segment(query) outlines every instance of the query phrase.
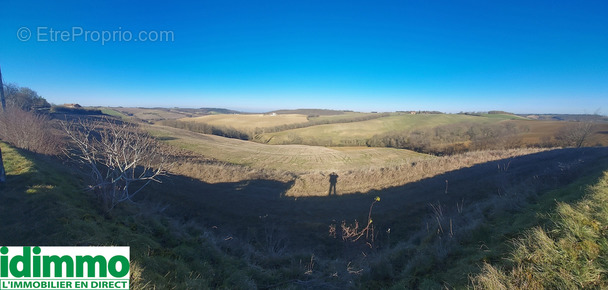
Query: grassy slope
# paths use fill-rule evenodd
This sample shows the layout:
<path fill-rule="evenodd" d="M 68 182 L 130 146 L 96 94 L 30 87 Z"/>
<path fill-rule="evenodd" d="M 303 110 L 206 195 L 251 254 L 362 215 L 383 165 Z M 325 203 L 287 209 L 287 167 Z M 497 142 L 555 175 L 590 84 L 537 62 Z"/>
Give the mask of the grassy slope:
<path fill-rule="evenodd" d="M 337 120 L 345 120 L 343 119 L 362 117 L 372 116 L 376 115 L 375 113 L 371 113 L 351 112 L 346 112 L 342 114 L 332 115 L 319 115 L 321 116 L 311 118 L 311 121 L 324 120 L 328 120 L 332 121 Z"/>
<path fill-rule="evenodd" d="M 367 139 L 377 134 L 399 131 L 408 131 L 419 129 L 463 122 L 476 123 L 491 123 L 511 119 L 510 115 L 494 115 L 490 118 L 481 116 L 456 115 L 440 114 L 422 114 L 412 115 L 406 114 L 392 116 L 360 122 L 335 124 L 320 125 L 312 127 L 282 131 L 282 132 L 264 134 L 260 139 L 267 140 L 269 144 L 284 144 L 288 143 L 296 136 L 306 140 L 318 140 L 322 143 L 328 143 L 329 140 L 333 145 L 338 145 L 343 144 L 345 140 L 362 139 Z"/>
<path fill-rule="evenodd" d="M 139 210 L 132 206 L 118 207 L 110 217 L 98 211 L 93 198 L 84 191 L 83 182 L 74 176 L 78 176 L 57 162 L 46 157 L 19 150 L 0 142 L 7 175 L 7 183 L 0 185 L 2 200 L 0 204 L 0 219 L 3 225 L 0 235 L 0 245 L 65 245 L 101 245 L 105 246 L 118 245 L 127 245 L 131 247 L 132 277 L 132 289 L 172 289 L 237 288 L 246 287 L 249 276 L 256 274 L 246 269 L 243 263 L 222 254 L 202 236 L 202 232 L 194 225 L 176 222 L 149 209 L 150 205 L 145 203 Z"/>
<path fill-rule="evenodd" d="M 362 195 L 324 199 L 307 199 L 297 200 L 280 198 L 273 193 L 279 185 L 262 181 L 230 184 L 210 185 L 174 176 L 165 183 L 150 188 L 150 194 L 156 202 L 167 202 L 172 206 L 167 210 L 191 217 L 187 219 L 174 219 L 151 202 L 141 201 L 141 207 L 126 206 L 117 208 L 112 216 L 103 215 L 96 210 L 93 199 L 82 193 L 82 182 L 64 167 L 44 157 L 16 150 L 1 144 L 9 177 L 9 183 L 0 188 L 4 198 L 0 208 L 0 219 L 7 225 L 0 234 L 0 243 L 7 245 L 39 244 L 48 245 L 130 245 L 135 277 L 142 277 L 135 288 L 183 289 L 222 288 L 252 288 L 256 286 L 273 285 L 295 278 L 307 277 L 303 274 L 302 257 L 297 256 L 293 259 L 277 257 L 251 257 L 246 261 L 228 256 L 217 249 L 199 225 L 213 218 L 221 230 L 241 226 L 246 232 L 264 231 L 263 224 L 266 218 L 269 225 L 290 227 L 284 231 L 293 236 L 292 245 L 299 243 L 309 245 L 320 240 L 314 236 L 323 236 L 327 239 L 327 224 L 334 220 L 351 220 L 367 212 L 370 196 Z M 460 180 L 453 175 L 440 176 L 419 184 L 377 193 L 383 198 L 375 210 L 380 233 L 388 226 L 394 229 L 393 243 L 408 237 L 409 228 L 417 228 L 420 214 L 426 211 L 425 205 L 433 201 L 435 193 L 442 193 L 435 198 L 448 198 L 460 200 L 460 196 L 449 197 L 470 192 L 462 188 L 481 186 L 477 178 L 497 167 L 495 163 L 475 169 L 466 170 L 476 178 L 468 178 L 465 172 Z M 504 239 L 494 242 L 486 240 L 494 237 L 513 236 L 540 212 L 554 204 L 554 199 L 570 201 L 578 198 L 580 194 L 567 195 L 557 192 L 553 194 L 545 194 L 537 204 L 543 208 L 530 207 L 522 210 L 527 215 L 517 216 L 510 212 L 490 220 L 489 225 L 472 234 L 472 239 L 463 244 L 463 250 L 453 254 L 458 257 L 471 257 L 468 262 L 451 261 L 430 271 L 438 281 L 449 281 L 451 286 L 464 279 L 465 286 L 468 271 L 483 261 L 495 262 L 500 260 L 500 252 L 488 254 L 484 246 L 494 250 Z M 322 259 L 315 268 L 315 273 L 328 278 L 335 270 Z M 595 178 L 588 174 L 564 192 L 579 188 Z M 509 172 L 534 163 L 524 158 L 518 163 L 515 159 Z M 547 165 L 561 166 L 554 152 L 548 156 Z M 369 283 L 384 282 L 373 270 L 371 277 L 365 276 L 360 279 L 376 279 Z M 450 194 L 443 194 L 444 181 L 450 179 Z M 593 160 L 595 166 L 605 167 L 606 153 L 603 160 Z M 506 234 L 491 231 L 495 228 L 509 229 Z M 515 179 L 529 175 L 526 170 L 515 175 Z M 487 241 L 480 247 L 479 236 Z M 233 255 L 241 256 L 237 247 Z M 445 200 L 441 204 L 450 205 L 454 204 Z M 490 174 L 488 178 L 494 183 L 494 177 Z M 446 273 L 446 267 L 455 271 Z M 513 220 L 520 221 L 511 226 Z"/>
<path fill-rule="evenodd" d="M 102 112 L 103 114 L 107 115 L 121 119 L 125 120 L 132 119 L 132 117 L 130 117 L 114 109 L 105 107 L 98 107 Z"/>
<path fill-rule="evenodd" d="M 505 114 L 482 114 L 481 116 L 492 119 L 507 120 L 527 120 L 527 118 L 521 116 Z"/>
<path fill-rule="evenodd" d="M 491 124 L 509 120 L 518 126 L 530 130 L 521 134 L 522 141 L 527 144 L 537 144 L 542 141 L 543 137 L 553 137 L 560 129 L 569 123 L 562 121 L 548 121 L 528 120 L 520 116 L 497 114 L 485 114 L 480 116 L 460 115 L 432 115 L 398 115 L 360 122 L 322 125 L 298 129 L 287 130 L 274 133 L 268 133 L 258 136 L 257 140 L 271 144 L 288 144 L 293 143 L 295 139 L 305 140 L 303 144 L 308 144 L 312 140 L 321 145 L 344 145 L 353 140 L 365 140 L 377 134 L 401 131 L 408 131 L 458 123 L 471 123 Z M 595 132 L 588 140 L 588 144 L 594 145 L 599 144 L 608 145 L 608 124 L 598 122 Z"/>
<path fill-rule="evenodd" d="M 122 115 L 128 116 L 128 118 L 136 118 L 147 121 L 157 121 L 171 119 L 176 119 L 199 116 L 207 114 L 214 113 L 213 109 L 199 109 L 159 108 L 148 108 L 117 107 L 113 108 L 107 108 L 108 110 L 112 110 L 117 112 Z M 116 115 L 116 113 L 110 112 L 109 115 Z"/>
<path fill-rule="evenodd" d="M 0 142 L 7 176 L 7 184 L 0 185 L 3 201 L 0 205 L 0 214 L 4 229 L 0 232 L 2 244 L 7 245 L 33 244 L 56 245 L 61 243 L 64 236 L 62 230 L 74 215 L 81 214 L 72 211 L 53 210 L 69 208 L 66 206 L 73 202 L 79 206 L 90 207 L 86 200 L 77 196 L 78 186 L 78 181 L 66 176 L 61 172 L 54 171 L 48 166 L 37 166 L 33 160 L 34 155 L 25 154 Z M 72 242 L 80 243 L 85 241 L 73 241 Z"/>
<path fill-rule="evenodd" d="M 179 129 L 155 125 L 148 130 L 155 136 L 165 140 L 170 144 L 213 158 L 230 163 L 250 166 L 255 168 L 278 169 L 296 172 L 307 170 L 319 170 L 323 171 L 356 169 L 362 167 L 372 167 L 398 165 L 407 160 L 423 158 L 429 158 L 428 155 L 416 153 L 412 151 L 388 148 L 359 148 L 355 150 L 335 150 L 330 148 L 300 145 L 269 145 L 209 135 L 201 134 Z"/>
<path fill-rule="evenodd" d="M 513 248 L 506 260 L 494 262 L 494 266 L 486 263 L 483 268 L 483 272 L 472 279 L 476 287 L 482 289 L 528 289 L 532 288 L 565 289 L 574 289 L 591 288 L 604 289 L 608 287 L 608 262 L 605 258 L 608 253 L 608 173 L 607 170 L 596 184 L 588 188 L 587 193 L 583 199 L 575 203 L 559 202 L 547 217 L 548 221 L 542 226 L 538 226 L 530 229 L 513 241 Z M 586 192 L 580 187 L 569 186 L 568 190 L 560 190 L 556 193 L 564 193 L 567 201 Z"/>
<path fill-rule="evenodd" d="M 513 267 L 509 260 L 514 258 L 509 256 L 514 247 L 512 242 L 522 237 L 521 232 L 533 233 L 529 228 L 538 227 L 555 229 L 555 225 L 560 223 L 562 213 L 553 214 L 569 204 L 575 204 L 589 192 L 593 196 L 600 185 L 605 187 L 600 190 L 606 191 L 606 182 L 608 181 L 607 160 L 604 156 L 603 159 L 593 165 L 585 168 L 586 174 L 575 180 L 564 187 L 541 194 L 529 204 L 522 208 L 491 217 L 480 227 L 471 233 L 468 239 L 462 242 L 459 247 L 444 264 L 441 270 L 436 269 L 427 277 L 427 281 L 439 282 L 457 289 L 464 289 L 470 286 L 469 278 L 472 274 L 476 280 L 476 286 L 486 289 L 513 289 L 499 287 L 495 284 L 489 285 L 482 282 L 491 282 L 498 279 L 496 269 L 488 266 L 483 267 L 484 274 L 479 274 L 482 265 L 490 263 L 499 267 L 507 265 Z M 605 208 L 608 208 L 608 202 L 598 203 Z M 520 289 L 529 289 L 521 284 Z M 587 190 L 590 186 L 594 186 L 592 191 Z M 524 234 L 524 238 L 531 234 Z"/>

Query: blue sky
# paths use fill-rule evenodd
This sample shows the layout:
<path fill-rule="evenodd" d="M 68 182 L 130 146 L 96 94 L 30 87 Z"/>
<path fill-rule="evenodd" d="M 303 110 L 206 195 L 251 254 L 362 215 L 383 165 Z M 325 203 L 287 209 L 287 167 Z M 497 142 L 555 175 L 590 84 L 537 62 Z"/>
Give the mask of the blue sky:
<path fill-rule="evenodd" d="M 27 1 L 3 0 L 0 27 L 0 63 L 5 81 L 30 87 L 53 103 L 74 103 L 109 106 L 222 107 L 247 111 L 263 111 L 286 108 L 320 108 L 364 111 L 437 110 L 447 112 L 500 110 L 522 113 L 608 113 L 608 1 L 413 1 L 398 0 L 360 1 L 212 1 L 172 2 L 80 1 Z M 143 41 L 138 38 L 141 30 L 151 37 L 166 30 L 171 35 L 166 41 Z M 50 38 L 51 30 L 66 35 L 64 40 Z M 114 39 L 101 42 L 103 32 L 114 35 Z"/>

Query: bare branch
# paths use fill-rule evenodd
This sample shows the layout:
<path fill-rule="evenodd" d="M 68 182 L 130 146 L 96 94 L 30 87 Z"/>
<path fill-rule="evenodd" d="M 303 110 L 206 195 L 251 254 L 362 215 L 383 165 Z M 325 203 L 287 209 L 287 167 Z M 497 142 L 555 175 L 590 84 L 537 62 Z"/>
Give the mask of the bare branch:
<path fill-rule="evenodd" d="M 69 157 L 90 169 L 91 183 L 91 189 L 99 196 L 107 210 L 111 210 L 121 202 L 130 201 L 148 185 L 152 182 L 160 182 L 159 177 L 165 175 L 167 161 L 160 147 L 155 139 L 138 129 L 135 125 L 127 123 L 120 123 L 107 119 L 95 122 L 83 120 L 62 124 L 64 130 L 71 140 L 74 146 L 68 148 L 64 151 Z"/>

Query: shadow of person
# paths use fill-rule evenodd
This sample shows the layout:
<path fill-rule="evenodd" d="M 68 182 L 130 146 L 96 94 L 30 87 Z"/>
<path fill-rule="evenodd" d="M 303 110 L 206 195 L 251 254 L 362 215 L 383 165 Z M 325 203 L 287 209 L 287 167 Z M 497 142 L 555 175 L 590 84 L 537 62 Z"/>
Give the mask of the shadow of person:
<path fill-rule="evenodd" d="M 332 172 L 329 176 L 329 180 L 330 184 L 329 191 L 328 195 L 331 196 L 332 194 L 332 189 L 333 191 L 333 195 L 336 195 L 336 188 L 337 180 L 339 176 L 334 172 Z"/>

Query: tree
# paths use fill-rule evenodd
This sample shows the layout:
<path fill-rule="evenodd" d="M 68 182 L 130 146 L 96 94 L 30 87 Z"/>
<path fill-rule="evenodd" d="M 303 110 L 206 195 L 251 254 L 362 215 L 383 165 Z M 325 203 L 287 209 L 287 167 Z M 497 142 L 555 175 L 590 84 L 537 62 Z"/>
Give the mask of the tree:
<path fill-rule="evenodd" d="M 30 111 L 47 108 L 50 108 L 50 104 L 43 97 L 39 96 L 37 92 L 27 87 L 20 87 L 15 84 L 10 83 L 4 86 L 5 92 L 6 93 L 5 98 L 6 106 L 10 108 L 18 108 L 26 111 Z"/>
<path fill-rule="evenodd" d="M 139 193 L 151 182 L 160 182 L 159 177 L 165 174 L 165 170 L 168 164 L 160 146 L 155 139 L 138 129 L 135 125 L 127 123 L 121 123 L 107 119 L 93 122 L 80 119 L 72 123 L 64 122 L 62 126 L 74 145 L 66 150 L 66 154 L 87 167 L 90 172 L 91 182 L 90 188 L 99 197 L 103 208 L 109 211 L 120 203 L 127 201 L 133 201 L 133 197 Z"/>
<path fill-rule="evenodd" d="M 556 135 L 555 138 L 561 146 L 568 147 L 574 147 L 578 148 L 582 147 L 593 132 L 595 128 L 595 124 L 591 122 L 575 122 L 567 125 L 560 129 Z"/>

